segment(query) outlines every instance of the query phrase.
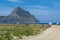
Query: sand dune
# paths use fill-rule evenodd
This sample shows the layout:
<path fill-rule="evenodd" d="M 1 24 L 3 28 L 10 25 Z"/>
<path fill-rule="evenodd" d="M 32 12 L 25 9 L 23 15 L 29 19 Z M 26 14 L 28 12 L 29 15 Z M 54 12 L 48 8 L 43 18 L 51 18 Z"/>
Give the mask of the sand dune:
<path fill-rule="evenodd" d="M 23 40 L 60 40 L 60 26 L 56 25 L 54 25 L 50 28 L 49 28 L 42 33 L 37 35 L 28 37 L 24 37 Z"/>

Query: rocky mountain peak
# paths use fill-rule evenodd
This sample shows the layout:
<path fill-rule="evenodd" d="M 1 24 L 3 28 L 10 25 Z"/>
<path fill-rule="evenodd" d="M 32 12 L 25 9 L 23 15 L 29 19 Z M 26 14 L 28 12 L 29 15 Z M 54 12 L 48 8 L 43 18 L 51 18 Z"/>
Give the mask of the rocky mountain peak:
<path fill-rule="evenodd" d="M 10 23 L 18 23 L 16 22 L 23 23 L 38 23 L 39 21 L 35 18 L 36 17 L 32 15 L 27 11 L 25 10 L 20 7 L 16 7 L 8 17 L 1 17 L 0 19 L 1 23 L 5 23 L 3 22 Z"/>
<path fill-rule="evenodd" d="M 13 17 L 17 16 L 16 17 L 18 16 L 23 17 L 23 16 L 27 16 L 27 17 L 31 15 L 29 12 L 21 8 L 22 7 L 19 7 L 15 8 L 11 14 L 9 15 L 11 16 L 15 16 Z"/>

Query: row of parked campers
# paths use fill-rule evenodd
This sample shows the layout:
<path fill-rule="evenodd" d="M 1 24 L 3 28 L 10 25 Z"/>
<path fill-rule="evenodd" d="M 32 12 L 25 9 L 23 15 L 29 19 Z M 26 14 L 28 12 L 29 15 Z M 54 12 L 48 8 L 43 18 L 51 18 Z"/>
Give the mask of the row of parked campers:
<path fill-rule="evenodd" d="M 50 27 L 52 25 L 59 25 L 59 23 L 53 23 L 49 22 Z"/>

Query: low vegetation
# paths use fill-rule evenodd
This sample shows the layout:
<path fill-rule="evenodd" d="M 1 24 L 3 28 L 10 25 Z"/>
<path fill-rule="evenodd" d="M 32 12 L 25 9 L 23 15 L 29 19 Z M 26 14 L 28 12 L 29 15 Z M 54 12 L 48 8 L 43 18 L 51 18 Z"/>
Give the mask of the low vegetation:
<path fill-rule="evenodd" d="M 22 36 L 26 36 L 35 35 L 40 33 L 44 30 L 45 30 L 50 27 L 48 24 L 0 24 L 0 40 L 13 40 L 13 36 L 19 37 L 21 40 Z"/>

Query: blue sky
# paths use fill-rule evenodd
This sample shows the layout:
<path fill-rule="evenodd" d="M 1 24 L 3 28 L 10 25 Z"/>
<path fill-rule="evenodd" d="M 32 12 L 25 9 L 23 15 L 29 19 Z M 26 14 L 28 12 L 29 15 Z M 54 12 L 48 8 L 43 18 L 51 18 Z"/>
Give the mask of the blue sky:
<path fill-rule="evenodd" d="M 19 6 L 28 11 L 32 14 L 35 15 L 35 16 L 40 22 L 45 23 L 50 22 L 57 23 L 55 22 L 60 22 L 60 0 L 0 0 L 0 16 L 5 16 L 10 14 L 13 10 L 15 8 Z"/>

